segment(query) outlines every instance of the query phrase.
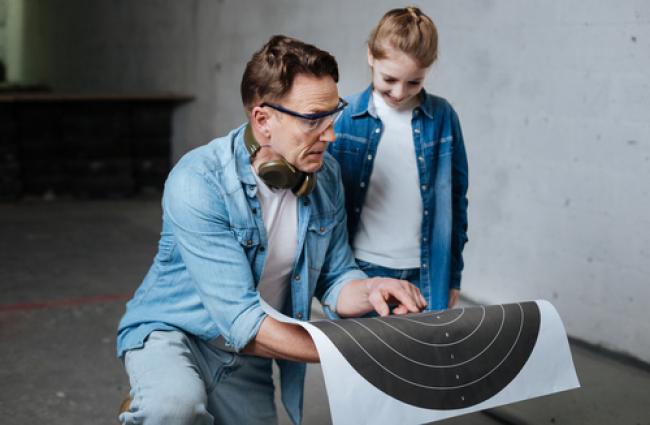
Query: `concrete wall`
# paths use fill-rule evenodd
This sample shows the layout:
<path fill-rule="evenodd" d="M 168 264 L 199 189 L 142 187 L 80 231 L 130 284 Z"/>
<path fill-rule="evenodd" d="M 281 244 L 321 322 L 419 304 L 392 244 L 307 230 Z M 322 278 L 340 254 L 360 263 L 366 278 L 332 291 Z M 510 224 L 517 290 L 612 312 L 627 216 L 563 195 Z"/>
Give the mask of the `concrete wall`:
<path fill-rule="evenodd" d="M 7 4 L 6 0 L 0 0 L 0 62 L 5 65 L 6 61 L 6 53 L 7 35 L 6 37 L 7 29 L 6 31 L 7 23 Z M 0 80 L 1 82 L 1 75 Z"/>
<path fill-rule="evenodd" d="M 428 9 L 441 24 L 443 56 L 431 88 L 446 95 L 458 106 L 466 134 L 471 164 L 471 233 L 466 258 L 465 289 L 470 297 L 491 302 L 546 297 L 558 308 L 570 334 L 650 361 L 650 326 L 646 308 L 650 293 L 650 73 L 650 3 L 639 1 L 603 2 L 477 1 L 460 5 L 451 2 Z"/>
<path fill-rule="evenodd" d="M 441 48 L 440 59 L 431 72 L 426 88 L 450 100 L 461 116 L 470 160 L 470 241 L 466 251 L 465 295 L 489 303 L 544 298 L 555 303 L 571 335 L 650 361 L 650 326 L 645 309 L 650 295 L 650 67 L 650 3 L 644 0 L 592 1 L 437 0 L 420 3 L 439 25 Z M 366 86 L 369 74 L 365 66 L 364 39 L 384 10 L 404 3 L 389 1 L 305 1 L 113 0 L 93 1 L 92 7 L 82 0 L 26 0 L 27 27 L 36 29 L 27 42 L 33 56 L 25 62 L 26 76 L 46 79 L 62 90 L 122 91 L 171 90 L 195 94 L 196 102 L 181 109 L 176 117 L 175 155 L 224 133 L 244 120 L 237 89 L 246 60 L 271 34 L 284 33 L 312 42 L 334 53 L 341 64 L 341 93 L 346 94 Z"/>

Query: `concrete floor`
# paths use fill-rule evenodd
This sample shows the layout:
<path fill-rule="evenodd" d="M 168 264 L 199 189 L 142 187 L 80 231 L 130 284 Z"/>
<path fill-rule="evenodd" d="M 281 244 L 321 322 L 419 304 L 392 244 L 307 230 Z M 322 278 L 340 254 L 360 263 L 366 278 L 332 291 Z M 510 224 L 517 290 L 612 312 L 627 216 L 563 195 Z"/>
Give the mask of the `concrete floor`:
<path fill-rule="evenodd" d="M 6 425 L 45 423 L 50 424 L 115 424 L 118 404 L 129 389 L 127 378 L 114 353 L 116 325 L 124 309 L 124 303 L 143 277 L 155 252 L 160 222 L 159 200 L 155 196 L 149 199 L 102 201 L 28 201 L 0 204 L 0 423 Z M 574 359 L 582 385 L 581 389 L 518 403 L 485 413 L 472 414 L 437 423 L 448 425 L 472 424 L 481 425 L 504 424 L 609 424 L 650 425 L 650 374 L 647 368 L 638 368 L 584 348 L 572 346 Z M 327 402 L 319 366 L 309 367 L 305 399 L 305 424 L 330 424 Z M 289 423 L 281 408 L 280 423 Z"/>

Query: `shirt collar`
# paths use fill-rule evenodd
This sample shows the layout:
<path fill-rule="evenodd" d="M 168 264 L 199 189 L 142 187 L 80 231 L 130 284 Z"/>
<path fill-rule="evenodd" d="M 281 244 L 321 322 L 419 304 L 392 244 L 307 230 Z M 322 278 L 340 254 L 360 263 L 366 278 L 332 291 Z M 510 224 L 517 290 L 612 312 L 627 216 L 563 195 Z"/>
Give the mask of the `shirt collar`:
<path fill-rule="evenodd" d="M 423 87 L 419 94 L 421 102 L 418 107 L 429 119 L 433 119 L 433 98 L 427 95 L 427 93 Z"/>
<path fill-rule="evenodd" d="M 234 149 L 237 167 L 237 173 L 239 180 L 245 184 L 256 188 L 257 184 L 252 169 L 250 155 L 244 144 L 244 135 L 245 129 L 248 124 L 247 122 L 238 128 L 234 137 Z"/>
<path fill-rule="evenodd" d="M 367 89 L 362 92 L 360 96 L 357 97 L 355 101 L 350 104 L 349 108 L 351 108 L 351 117 L 356 118 L 360 117 L 366 114 L 370 114 L 371 116 L 376 117 L 376 114 L 374 110 L 374 106 L 371 101 L 372 91 L 372 85 L 369 85 Z"/>

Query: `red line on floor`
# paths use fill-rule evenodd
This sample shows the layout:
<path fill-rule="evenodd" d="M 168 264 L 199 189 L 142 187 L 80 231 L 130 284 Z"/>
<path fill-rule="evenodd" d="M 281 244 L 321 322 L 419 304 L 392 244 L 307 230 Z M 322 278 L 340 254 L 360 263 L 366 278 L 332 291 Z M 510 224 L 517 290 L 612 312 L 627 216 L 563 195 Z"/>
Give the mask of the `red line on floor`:
<path fill-rule="evenodd" d="M 115 294 L 113 295 L 100 295 L 47 301 L 32 303 L 18 303 L 14 304 L 0 305 L 0 312 L 9 311 L 32 310 L 81 305 L 119 301 L 125 301 L 131 298 L 133 294 Z"/>

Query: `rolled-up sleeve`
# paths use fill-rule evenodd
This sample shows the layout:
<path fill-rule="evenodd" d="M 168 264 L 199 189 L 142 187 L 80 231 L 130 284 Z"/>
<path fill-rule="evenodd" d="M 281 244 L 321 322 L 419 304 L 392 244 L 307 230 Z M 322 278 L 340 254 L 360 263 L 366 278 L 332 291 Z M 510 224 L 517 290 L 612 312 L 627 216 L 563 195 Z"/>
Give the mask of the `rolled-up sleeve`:
<path fill-rule="evenodd" d="M 227 344 L 239 351 L 255 338 L 265 314 L 260 305 L 250 264 L 243 247 L 237 239 L 230 226 L 230 222 L 224 200 L 223 190 L 209 178 L 190 168 L 179 167 L 172 172 L 166 184 L 163 199 L 163 210 L 171 225 L 182 258 L 201 300 Z"/>

